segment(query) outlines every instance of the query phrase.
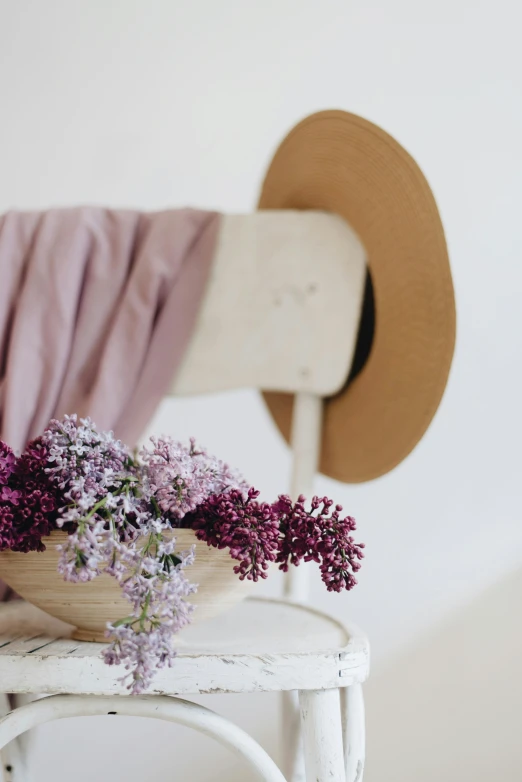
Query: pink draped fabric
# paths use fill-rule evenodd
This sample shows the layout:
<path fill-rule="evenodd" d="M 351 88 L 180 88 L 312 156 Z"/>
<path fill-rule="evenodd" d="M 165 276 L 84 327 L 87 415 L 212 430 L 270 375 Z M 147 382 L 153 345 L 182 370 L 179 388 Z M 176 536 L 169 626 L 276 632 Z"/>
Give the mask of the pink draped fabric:
<path fill-rule="evenodd" d="M 42 431 L 50 418 L 72 413 L 91 416 L 100 428 L 115 430 L 116 435 L 131 445 L 136 442 L 172 382 L 192 332 L 209 272 L 219 225 L 219 214 L 194 210 L 170 210 L 154 213 L 84 207 L 28 213 L 12 212 L 0 217 L 0 437 L 18 451 Z"/>

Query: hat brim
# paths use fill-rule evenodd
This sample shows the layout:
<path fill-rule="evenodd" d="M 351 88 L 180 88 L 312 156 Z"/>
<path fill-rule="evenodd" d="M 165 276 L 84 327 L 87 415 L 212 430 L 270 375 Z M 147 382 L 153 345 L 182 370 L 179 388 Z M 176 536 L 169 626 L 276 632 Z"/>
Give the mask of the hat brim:
<path fill-rule="evenodd" d="M 297 125 L 279 146 L 266 175 L 258 205 L 260 209 L 309 209 L 330 211 L 343 217 L 357 233 L 366 249 L 375 302 L 374 334 L 370 354 L 362 370 L 343 392 L 325 400 L 320 472 L 345 483 L 358 483 L 378 477 L 393 469 L 412 451 L 427 429 L 441 401 L 453 357 L 456 319 L 453 287 L 444 233 L 436 203 L 425 177 L 411 156 L 386 132 L 362 118 L 339 110 L 317 112 Z M 283 436 L 289 441 L 293 404 L 293 394 L 264 392 L 266 403 Z M 335 352 L 335 344 L 324 348 Z M 340 344 L 346 336 L 339 333 Z"/>

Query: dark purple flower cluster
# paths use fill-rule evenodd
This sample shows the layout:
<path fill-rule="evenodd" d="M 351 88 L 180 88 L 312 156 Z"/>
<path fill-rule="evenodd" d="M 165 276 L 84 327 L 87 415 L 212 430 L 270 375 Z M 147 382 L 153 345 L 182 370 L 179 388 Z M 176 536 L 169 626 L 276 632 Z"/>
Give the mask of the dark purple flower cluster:
<path fill-rule="evenodd" d="M 11 449 L 4 443 L 0 441 L 0 550 L 8 549 L 21 552 L 46 550 L 41 538 L 50 534 L 51 530 L 55 528 L 58 515 L 59 499 L 56 487 L 52 485 L 46 472 L 48 457 L 47 451 L 40 437 L 30 443 L 22 456 L 17 459 Z"/>
<path fill-rule="evenodd" d="M 16 458 L 11 448 L 7 444 L 0 440 L 0 486 L 3 486 L 7 484 L 8 480 L 15 468 L 16 462 Z"/>
<path fill-rule="evenodd" d="M 239 564 L 234 569 L 241 580 L 247 579 L 256 581 L 260 578 L 266 578 L 269 563 L 275 561 L 278 552 L 279 536 L 279 526 L 272 504 L 256 501 L 260 493 L 251 487 L 246 495 L 242 491 L 234 489 L 224 493 L 213 495 L 183 520 L 185 525 L 193 528 L 199 540 L 219 549 L 228 548 L 232 558 L 238 560 Z"/>
<path fill-rule="evenodd" d="M 280 520 L 281 540 L 277 561 L 280 565 L 280 569 L 286 572 L 290 564 L 298 565 L 301 560 L 318 562 L 322 579 L 329 591 L 350 590 L 358 583 L 354 575 L 360 568 L 363 557 L 364 544 L 357 544 L 351 534 L 356 528 L 356 521 L 352 516 L 341 517 L 342 505 L 336 505 L 332 513 L 333 501 L 325 497 L 321 498 L 314 496 L 311 503 L 311 510 L 307 511 L 304 505 L 305 497 L 301 495 L 294 504 L 287 495 L 281 495 L 272 508 Z"/>
<path fill-rule="evenodd" d="M 246 496 L 239 489 L 212 496 L 184 518 L 184 526 L 191 526 L 199 539 L 216 548 L 229 548 L 231 557 L 240 563 L 233 569 L 241 579 L 257 580 L 265 577 L 270 562 L 278 562 L 281 570 L 286 572 L 290 565 L 298 566 L 301 561 L 316 561 L 319 565 L 322 579 L 329 591 L 351 590 L 356 584 L 355 573 L 360 569 L 364 544 L 356 544 L 351 534 L 356 528 L 355 520 L 351 516 L 341 517 L 342 506 L 336 505 L 332 513 L 333 501 L 327 498 L 313 497 L 310 511 L 304 507 L 305 499 L 302 495 L 294 504 L 287 495 L 281 495 L 276 503 L 257 502 L 258 492 L 251 488 Z"/>

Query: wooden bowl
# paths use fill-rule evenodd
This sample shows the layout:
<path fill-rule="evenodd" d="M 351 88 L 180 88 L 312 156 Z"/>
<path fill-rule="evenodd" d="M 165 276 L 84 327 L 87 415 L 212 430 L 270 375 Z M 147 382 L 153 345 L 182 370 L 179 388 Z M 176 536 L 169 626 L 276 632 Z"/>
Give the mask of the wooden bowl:
<path fill-rule="evenodd" d="M 18 595 L 52 616 L 76 627 L 73 637 L 78 640 L 95 641 L 106 641 L 105 632 L 107 623 L 129 615 L 129 604 L 122 595 L 118 583 L 111 577 L 104 574 L 87 583 L 73 583 L 65 581 L 57 571 L 59 553 L 55 546 L 64 541 L 68 535 L 61 531 L 54 531 L 44 541 L 47 547 L 44 553 L 30 552 L 25 554 L 11 551 L 0 551 L 0 576 Z M 219 550 L 197 540 L 193 531 L 189 529 L 175 530 L 178 550 L 185 550 L 195 545 L 196 556 L 195 563 L 187 569 L 186 574 L 191 582 L 198 585 L 198 591 L 189 599 L 197 606 L 192 616 L 192 624 L 208 619 L 226 611 L 247 596 L 252 586 L 252 582 L 240 580 L 233 570 L 235 564 L 227 550 Z"/>

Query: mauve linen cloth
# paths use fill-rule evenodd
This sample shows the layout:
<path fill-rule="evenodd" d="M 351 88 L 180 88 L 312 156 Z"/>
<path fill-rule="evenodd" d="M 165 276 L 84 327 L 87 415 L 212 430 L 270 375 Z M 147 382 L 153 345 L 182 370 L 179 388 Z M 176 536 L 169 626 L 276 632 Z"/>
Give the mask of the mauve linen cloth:
<path fill-rule="evenodd" d="M 92 418 L 101 429 L 109 429 L 130 445 L 134 445 L 171 385 L 194 327 L 211 265 L 219 226 L 219 214 L 189 209 L 144 213 L 134 211 L 85 207 L 34 212 L 10 212 L 0 217 L 0 437 L 19 453 L 28 441 L 41 433 L 51 418 L 74 413 Z M 8 597 L 9 591 L 0 581 L 0 599 Z"/>

